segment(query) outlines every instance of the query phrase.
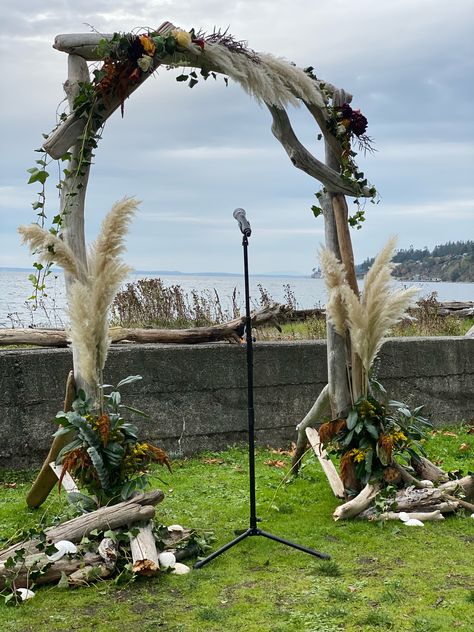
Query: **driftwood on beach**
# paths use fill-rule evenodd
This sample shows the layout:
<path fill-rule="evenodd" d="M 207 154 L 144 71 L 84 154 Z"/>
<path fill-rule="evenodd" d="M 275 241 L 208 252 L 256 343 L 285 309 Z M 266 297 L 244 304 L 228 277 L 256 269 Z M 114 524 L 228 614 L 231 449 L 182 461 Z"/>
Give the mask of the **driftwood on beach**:
<path fill-rule="evenodd" d="M 155 329 L 111 327 L 109 333 L 112 343 L 130 342 L 143 343 L 161 343 L 194 344 L 221 341 L 241 341 L 245 328 L 245 315 L 225 323 L 211 326 L 182 329 Z M 64 330 L 51 329 L 27 328 L 25 329 L 0 329 L 0 346 L 13 345 L 31 345 L 51 347 L 66 347 L 69 343 L 68 333 Z M 288 307 L 274 303 L 257 311 L 252 314 L 252 327 L 258 327 L 264 325 L 273 325 L 279 328 L 279 322 L 287 319 Z"/>
<path fill-rule="evenodd" d="M 109 333 L 112 343 L 123 343 L 127 342 L 144 343 L 179 344 L 198 344 L 222 341 L 239 342 L 244 334 L 245 322 L 245 317 L 241 316 L 226 323 L 211 326 L 182 329 L 166 329 L 111 327 Z M 2 328 L 0 332 L 0 346 L 17 345 L 30 345 L 46 347 L 67 347 L 69 343 L 68 334 L 66 330 L 43 328 Z M 273 326 L 279 328 L 279 324 L 286 322 L 306 320 L 310 318 L 325 318 L 325 309 L 322 307 L 310 309 L 293 310 L 284 305 L 274 303 L 257 311 L 252 314 L 252 327 Z M 462 318 L 472 317 L 474 313 L 474 302 L 463 302 L 453 301 L 438 304 L 437 314 L 441 316 L 454 315 Z M 474 335 L 474 327 L 466 335 L 470 336 Z"/>

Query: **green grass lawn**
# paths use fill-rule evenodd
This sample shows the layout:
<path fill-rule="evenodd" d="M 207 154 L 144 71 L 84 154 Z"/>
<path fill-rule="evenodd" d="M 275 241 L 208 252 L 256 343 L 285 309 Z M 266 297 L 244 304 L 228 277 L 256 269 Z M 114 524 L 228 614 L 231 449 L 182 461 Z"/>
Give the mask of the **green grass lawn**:
<path fill-rule="evenodd" d="M 290 457 L 260 449 L 257 454 L 257 487 L 258 513 L 264 530 L 330 554 L 332 561 L 323 561 L 261 537 L 248 538 L 203 568 L 184 576 L 162 575 L 152 579 L 139 579 L 125 586 L 103 581 L 91 587 L 71 590 L 49 587 L 39 588 L 34 599 L 17 608 L 0 605 L 0 630 L 24 632 L 61 631 L 141 631 L 330 632 L 338 630 L 472 631 L 474 618 L 474 520 L 465 514 L 426 524 L 424 528 L 406 527 L 401 523 L 334 522 L 330 515 L 339 502 L 334 498 L 316 460 L 308 454 L 299 478 L 286 480 Z M 190 528 L 215 531 L 215 549 L 234 537 L 234 531 L 248 526 L 248 494 L 247 457 L 244 449 L 232 448 L 217 454 L 207 454 L 175 462 L 173 475 L 167 476 L 165 486 L 156 479 L 155 484 L 165 490 L 165 501 L 157 507 L 157 521 L 166 524 L 179 523 Z M 0 547 L 19 529 L 37 524 L 40 519 L 50 522 L 65 506 L 54 491 L 45 506 L 35 511 L 27 510 L 24 501 L 33 472 L 4 472 L 0 478 Z M 441 461 L 444 469 L 473 469 L 474 437 L 466 427 L 450 428 L 455 437 L 437 432 L 426 446 L 430 457 Z M 275 467 L 265 461 L 285 461 L 286 468 Z M 468 444 L 471 450 L 458 450 L 462 443 Z"/>

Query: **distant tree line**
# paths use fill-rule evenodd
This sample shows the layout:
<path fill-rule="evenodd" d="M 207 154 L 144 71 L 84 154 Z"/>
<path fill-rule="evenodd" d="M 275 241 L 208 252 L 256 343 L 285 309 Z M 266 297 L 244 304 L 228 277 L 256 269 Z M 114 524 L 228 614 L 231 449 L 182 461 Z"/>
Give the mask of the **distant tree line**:
<path fill-rule="evenodd" d="M 464 241 L 449 242 L 445 244 L 435 246 L 431 252 L 427 247 L 420 249 L 416 249 L 412 246 L 408 249 L 401 249 L 397 251 L 393 259 L 394 262 L 401 264 L 409 262 L 422 262 L 430 258 L 448 257 L 452 258 L 461 257 L 465 255 L 472 261 L 474 257 L 474 241 L 470 240 Z M 356 272 L 362 274 L 368 271 L 374 261 L 374 258 L 368 258 L 362 263 L 356 267 Z"/>

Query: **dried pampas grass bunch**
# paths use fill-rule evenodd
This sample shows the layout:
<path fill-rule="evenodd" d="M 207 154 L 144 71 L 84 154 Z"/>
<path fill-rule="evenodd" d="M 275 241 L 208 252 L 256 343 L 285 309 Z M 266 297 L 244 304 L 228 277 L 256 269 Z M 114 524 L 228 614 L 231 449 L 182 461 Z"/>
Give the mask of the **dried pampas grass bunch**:
<path fill-rule="evenodd" d="M 121 255 L 125 250 L 124 239 L 139 202 L 133 198 L 125 198 L 115 204 L 104 220 L 98 237 L 91 247 L 88 256 L 87 270 L 68 246 L 58 237 L 36 225 L 20 226 L 19 231 L 24 242 L 28 244 L 30 251 L 39 253 L 41 259 L 48 263 L 58 263 L 73 280 L 69 293 L 70 338 L 74 348 L 77 352 L 77 370 L 87 384 L 94 388 L 99 384 L 110 344 L 108 329 L 109 309 L 117 292 L 131 269 L 121 261 Z"/>
<path fill-rule="evenodd" d="M 362 381 L 363 394 L 367 395 L 369 371 L 377 355 L 390 328 L 402 319 L 419 289 L 414 287 L 394 291 L 391 286 L 393 265 L 392 260 L 396 242 L 396 238 L 391 238 L 376 258 L 364 281 L 364 289 L 360 300 L 347 283 L 343 266 L 329 249 L 323 249 L 320 256 L 321 266 L 329 294 L 327 308 L 328 318 L 340 335 L 344 335 L 349 331 L 352 347 L 361 360 L 364 373 Z"/>

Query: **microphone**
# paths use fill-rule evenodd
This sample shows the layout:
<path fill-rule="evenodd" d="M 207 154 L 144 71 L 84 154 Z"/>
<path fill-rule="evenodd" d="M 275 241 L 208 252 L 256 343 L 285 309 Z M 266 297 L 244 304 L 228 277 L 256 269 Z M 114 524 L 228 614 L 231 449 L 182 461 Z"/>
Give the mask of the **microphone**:
<path fill-rule="evenodd" d="M 237 221 L 239 225 L 240 231 L 248 238 L 251 234 L 251 227 L 246 217 L 246 213 L 244 209 L 240 208 L 236 208 L 233 212 L 233 216 Z"/>

